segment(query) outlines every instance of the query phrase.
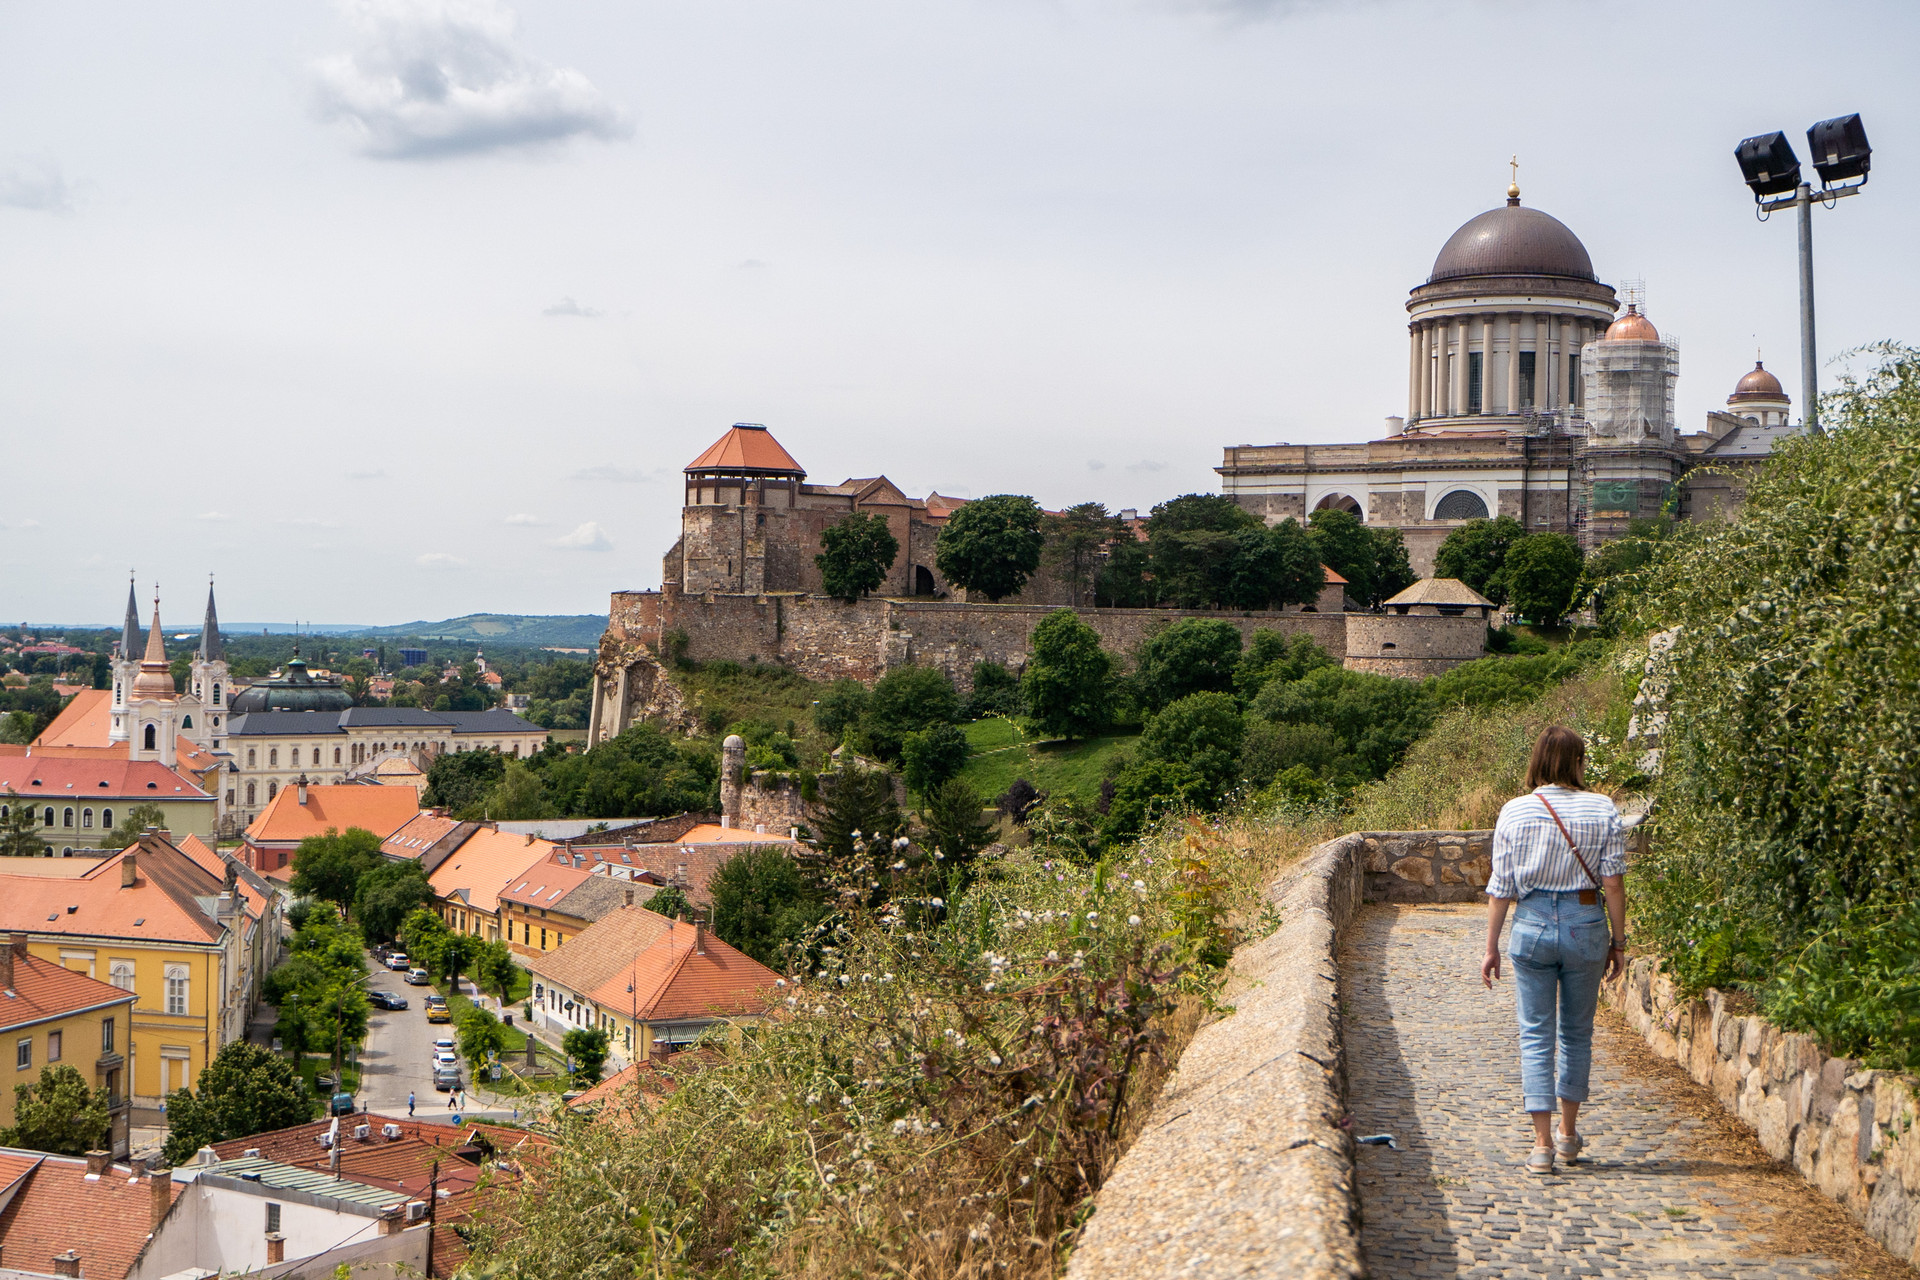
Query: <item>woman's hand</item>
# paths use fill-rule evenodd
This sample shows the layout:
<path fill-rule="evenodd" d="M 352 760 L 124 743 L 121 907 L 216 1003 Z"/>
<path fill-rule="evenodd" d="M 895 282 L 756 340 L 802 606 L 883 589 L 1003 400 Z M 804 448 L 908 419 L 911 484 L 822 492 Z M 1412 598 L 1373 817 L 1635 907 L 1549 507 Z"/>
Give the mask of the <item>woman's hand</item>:
<path fill-rule="evenodd" d="M 1482 963 L 1481 972 L 1483 983 L 1490 990 L 1492 983 L 1501 976 L 1501 960 L 1497 947 L 1489 946 Z"/>
<path fill-rule="evenodd" d="M 1603 981 L 1610 981 L 1616 978 L 1624 970 L 1625 959 L 1623 950 L 1618 945 L 1610 945 L 1607 960 L 1607 966 L 1603 976 Z"/>

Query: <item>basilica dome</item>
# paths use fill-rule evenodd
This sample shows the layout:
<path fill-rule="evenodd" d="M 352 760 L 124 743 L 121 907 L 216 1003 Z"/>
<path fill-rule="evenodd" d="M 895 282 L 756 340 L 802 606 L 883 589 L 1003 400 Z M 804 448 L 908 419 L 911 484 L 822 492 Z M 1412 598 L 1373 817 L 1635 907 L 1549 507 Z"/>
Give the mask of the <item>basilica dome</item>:
<path fill-rule="evenodd" d="M 1761 362 L 1757 361 L 1755 367 L 1741 378 L 1729 400 L 1730 404 L 1748 401 L 1777 401 L 1787 399 L 1783 386 L 1770 371 L 1765 370 Z"/>
<path fill-rule="evenodd" d="M 1627 312 L 1614 321 L 1607 329 L 1603 336 L 1603 341 L 1634 341 L 1659 342 L 1659 333 L 1649 319 L 1638 311 L 1637 304 L 1630 304 Z"/>
<path fill-rule="evenodd" d="M 283 676 L 256 682 L 232 697 L 230 711 L 235 715 L 266 711 L 342 711 L 353 706 L 353 698 L 337 678 L 314 677 L 306 664 L 297 654 L 287 665 Z"/>
<path fill-rule="evenodd" d="M 1460 227 L 1447 241 L 1435 262 L 1429 283 L 1464 277 L 1483 276 L 1542 275 L 1596 281 L 1590 257 L 1578 237 L 1560 221 L 1541 211 L 1520 205 L 1516 195 L 1503 206 L 1478 215 Z"/>

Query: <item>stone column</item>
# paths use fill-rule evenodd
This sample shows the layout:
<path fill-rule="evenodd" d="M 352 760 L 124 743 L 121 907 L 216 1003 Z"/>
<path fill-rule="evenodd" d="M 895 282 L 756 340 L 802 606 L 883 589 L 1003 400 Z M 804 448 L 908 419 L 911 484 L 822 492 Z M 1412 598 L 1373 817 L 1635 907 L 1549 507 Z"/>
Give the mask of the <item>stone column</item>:
<path fill-rule="evenodd" d="M 1518 369 L 1521 337 L 1521 313 L 1508 313 L 1507 324 L 1506 411 L 1511 414 L 1519 414 L 1520 408 Z"/>
<path fill-rule="evenodd" d="M 1407 418 L 1409 422 L 1417 421 L 1420 415 L 1419 394 L 1419 362 L 1421 350 L 1421 336 L 1419 323 L 1417 321 L 1410 326 L 1410 356 Z"/>
<path fill-rule="evenodd" d="M 1454 332 L 1455 354 L 1449 382 L 1450 403 L 1449 412 L 1452 416 L 1464 415 L 1466 396 L 1466 370 L 1469 326 L 1468 317 L 1463 315 L 1456 318 L 1453 326 Z"/>
<path fill-rule="evenodd" d="M 1434 367 L 1435 345 L 1435 327 L 1431 319 L 1422 323 L 1421 389 L 1422 401 L 1421 417 L 1428 418 L 1435 416 L 1435 371 Z"/>

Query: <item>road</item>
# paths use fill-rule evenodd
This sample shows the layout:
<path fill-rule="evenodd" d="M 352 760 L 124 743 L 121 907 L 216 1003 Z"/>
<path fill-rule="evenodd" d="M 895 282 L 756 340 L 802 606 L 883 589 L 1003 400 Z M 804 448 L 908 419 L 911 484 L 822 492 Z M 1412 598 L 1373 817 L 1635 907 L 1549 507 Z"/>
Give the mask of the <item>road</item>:
<path fill-rule="evenodd" d="M 436 1090 L 432 1081 L 433 1041 L 456 1036 L 452 1025 L 428 1023 L 423 1002 L 434 987 L 405 985 L 399 973 L 389 971 L 369 953 L 370 990 L 384 990 L 405 996 L 410 1006 L 403 1011 L 372 1010 L 367 1041 L 360 1054 L 361 1088 L 355 1100 L 362 1110 L 396 1116 L 408 1115 L 408 1092 L 415 1094 L 417 1119 L 450 1123 L 453 1112 L 448 1106 L 450 1095 Z M 518 1119 L 514 1101 L 477 1093 L 469 1095 L 467 1108 L 460 1114 L 469 1119 Z M 463 1063 L 461 1067 L 462 1081 L 471 1084 L 471 1070 Z"/>

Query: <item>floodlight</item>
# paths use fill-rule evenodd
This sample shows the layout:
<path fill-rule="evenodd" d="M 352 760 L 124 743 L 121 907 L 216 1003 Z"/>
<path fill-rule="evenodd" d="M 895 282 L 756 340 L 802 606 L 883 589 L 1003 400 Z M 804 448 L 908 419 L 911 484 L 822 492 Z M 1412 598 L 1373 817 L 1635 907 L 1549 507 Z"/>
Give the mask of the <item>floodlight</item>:
<path fill-rule="evenodd" d="M 1858 113 L 1819 122 L 1808 129 L 1807 134 L 1813 165 L 1819 173 L 1823 184 L 1829 185 L 1853 178 L 1865 178 L 1870 168 L 1871 149 Z"/>
<path fill-rule="evenodd" d="M 1800 185 L 1800 166 L 1794 151 L 1782 132 L 1778 132 L 1745 139 L 1736 147 L 1736 158 L 1742 170 L 1744 179 L 1757 198 L 1794 191 Z"/>

